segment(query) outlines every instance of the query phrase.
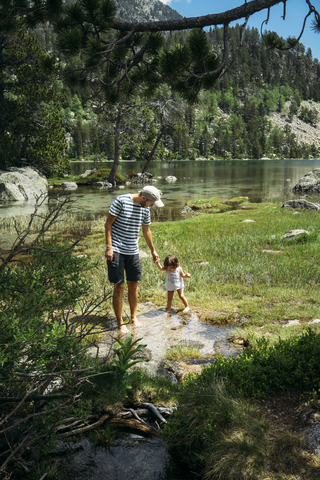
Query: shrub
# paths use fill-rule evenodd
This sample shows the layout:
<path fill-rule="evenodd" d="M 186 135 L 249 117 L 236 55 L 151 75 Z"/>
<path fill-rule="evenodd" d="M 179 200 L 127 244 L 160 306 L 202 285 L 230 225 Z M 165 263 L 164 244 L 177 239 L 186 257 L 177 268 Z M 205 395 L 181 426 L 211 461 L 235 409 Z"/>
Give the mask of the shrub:
<path fill-rule="evenodd" d="M 100 322 L 106 323 L 105 303 L 107 295 L 96 296 L 93 292 L 89 281 L 85 279 L 85 273 L 94 266 L 85 258 L 73 256 L 72 247 L 77 243 L 60 245 L 54 240 L 44 241 L 43 236 L 65 211 L 70 202 L 68 198 L 49 208 L 49 213 L 42 216 L 43 222 L 35 239 L 28 244 L 26 240 L 31 231 L 34 218 L 41 216 L 34 213 L 24 231 L 17 230 L 18 237 L 10 252 L 0 251 L 0 401 L 1 408 L 0 427 L 0 471 L 11 478 L 12 468 L 19 467 L 26 468 L 26 454 L 36 445 L 45 448 L 49 441 L 55 438 L 56 423 L 69 416 L 85 417 L 90 408 L 90 402 L 80 402 L 80 387 L 93 368 L 104 359 L 94 362 L 87 353 L 88 344 L 84 344 L 85 338 L 107 329 L 107 325 L 101 328 Z M 97 315 L 96 320 L 92 320 L 93 311 Z M 40 204 L 38 200 L 35 212 Z"/>
<path fill-rule="evenodd" d="M 110 173 L 111 169 L 106 168 L 102 168 L 92 173 L 87 177 L 86 177 L 85 181 L 90 184 L 99 181 L 103 180 L 107 180 L 108 177 Z M 124 184 L 126 180 L 126 177 L 117 172 L 116 175 L 116 179 L 115 179 L 117 184 Z"/>
<path fill-rule="evenodd" d="M 269 342 L 265 339 L 257 340 L 257 347 L 250 346 L 238 357 L 224 358 L 218 359 L 211 365 L 204 369 L 201 381 L 209 382 L 217 376 L 225 377 L 232 388 L 248 395 L 270 392 L 279 392 L 290 389 L 298 390 L 306 392 L 318 392 L 320 388 L 320 334 L 309 327 L 301 334 L 285 340 L 280 339 L 273 347 L 269 347 Z"/>

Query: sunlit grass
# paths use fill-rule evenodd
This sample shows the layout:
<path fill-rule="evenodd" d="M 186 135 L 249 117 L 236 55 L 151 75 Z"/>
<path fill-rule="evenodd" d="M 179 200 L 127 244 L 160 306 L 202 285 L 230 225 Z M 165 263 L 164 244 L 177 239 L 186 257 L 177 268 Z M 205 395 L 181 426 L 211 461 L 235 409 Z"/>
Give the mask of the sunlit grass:
<path fill-rule="evenodd" d="M 199 349 L 191 345 L 176 345 L 167 350 L 165 357 L 166 360 L 179 361 L 179 360 L 187 358 L 200 359 L 208 358 L 208 357 L 202 354 Z"/>
<path fill-rule="evenodd" d="M 255 205 L 251 211 L 240 210 L 216 214 L 201 213 L 179 222 L 154 223 L 151 227 L 154 244 L 162 262 L 167 254 L 172 253 L 177 256 L 184 271 L 191 273 L 191 279 L 185 279 L 185 294 L 193 311 L 208 321 L 219 324 L 231 323 L 241 328 L 242 335 L 268 336 L 272 340 L 299 332 L 312 320 L 320 317 L 320 264 L 319 260 L 320 242 L 319 213 L 303 210 L 297 216 L 293 210 L 282 209 L 280 204 L 270 202 Z M 62 239 L 75 234 L 88 226 L 87 234 L 77 247 L 76 255 L 86 255 L 93 261 L 98 261 L 98 266 L 87 274 L 91 276 L 93 287 L 97 292 L 110 287 L 107 276 L 107 267 L 105 257 L 104 219 L 97 219 L 90 222 L 81 222 L 70 214 L 53 227 L 53 233 L 58 233 Z M 160 306 L 166 305 L 165 274 L 157 269 L 151 257 L 142 260 L 142 279 L 139 285 L 139 302 L 152 301 Z M 282 235 L 293 229 L 305 229 L 311 234 L 293 241 L 281 239 Z M 13 219 L 0 219 L 0 231 L 14 231 Z M 300 320 L 300 325 L 288 328 L 282 327 L 290 320 Z M 173 308 L 181 309 L 181 302 L 176 294 L 173 299 Z M 139 244 L 140 249 L 150 253 L 142 235 Z M 20 226 L 26 225 L 27 219 L 19 218 Z M 214 198 L 198 202 L 214 204 Z M 255 221 L 250 223 L 242 223 L 248 219 Z M 249 203 L 245 199 L 243 205 Z"/>

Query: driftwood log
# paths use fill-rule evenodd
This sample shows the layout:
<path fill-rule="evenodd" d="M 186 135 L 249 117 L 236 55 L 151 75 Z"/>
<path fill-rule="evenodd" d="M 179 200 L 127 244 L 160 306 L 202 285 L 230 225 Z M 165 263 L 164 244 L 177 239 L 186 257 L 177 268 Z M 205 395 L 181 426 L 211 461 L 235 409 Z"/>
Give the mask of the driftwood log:
<path fill-rule="evenodd" d="M 139 421 L 135 419 L 129 419 L 113 418 L 107 423 L 114 426 L 118 430 L 136 434 L 147 438 L 152 437 L 157 437 L 160 435 L 158 430 L 148 425 L 143 424 Z"/>
<path fill-rule="evenodd" d="M 157 429 L 147 424 L 141 417 L 151 416 L 156 418 L 159 422 L 161 424 L 167 423 L 162 414 L 171 414 L 176 409 L 174 408 L 155 407 L 152 403 L 140 403 L 139 406 L 144 408 L 135 409 L 130 408 L 125 411 L 118 413 L 115 417 L 109 414 L 105 414 L 93 423 L 89 424 L 89 420 L 98 419 L 97 415 L 90 415 L 85 420 L 72 417 L 65 419 L 64 424 L 60 425 L 60 421 L 56 426 L 56 432 L 63 438 L 74 435 L 81 434 L 94 429 L 102 425 L 106 420 L 117 429 L 123 431 L 140 435 L 146 437 L 156 437 L 160 435 Z"/>

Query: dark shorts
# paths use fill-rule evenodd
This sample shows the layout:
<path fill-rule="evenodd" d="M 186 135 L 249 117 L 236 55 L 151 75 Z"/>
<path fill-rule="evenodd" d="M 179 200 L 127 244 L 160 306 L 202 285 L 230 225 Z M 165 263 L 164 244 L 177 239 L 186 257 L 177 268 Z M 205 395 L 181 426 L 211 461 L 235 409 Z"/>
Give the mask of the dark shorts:
<path fill-rule="evenodd" d="M 118 252 L 114 252 L 114 256 L 112 261 L 107 260 L 108 268 L 108 277 L 110 282 L 115 284 L 117 283 L 119 284 L 124 283 L 124 272 L 126 272 L 126 277 L 127 281 L 139 281 L 141 278 L 141 270 L 139 254 L 133 255 L 125 255 Z"/>

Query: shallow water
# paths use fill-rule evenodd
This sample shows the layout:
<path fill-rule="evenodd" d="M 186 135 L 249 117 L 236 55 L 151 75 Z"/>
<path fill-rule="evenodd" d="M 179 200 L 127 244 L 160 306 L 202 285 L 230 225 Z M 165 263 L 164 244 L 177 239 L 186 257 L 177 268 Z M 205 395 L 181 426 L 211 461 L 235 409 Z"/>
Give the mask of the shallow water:
<path fill-rule="evenodd" d="M 241 352 L 241 348 L 231 344 L 227 341 L 227 337 L 232 333 L 233 327 L 223 326 L 218 326 L 202 322 L 192 310 L 190 314 L 183 314 L 178 311 L 172 310 L 172 315 L 168 317 L 165 311 L 152 304 L 152 302 L 146 302 L 146 304 L 139 304 L 137 319 L 142 325 L 138 328 L 130 324 L 126 325 L 134 338 L 142 338 L 141 344 L 147 344 L 144 353 L 144 357 L 149 359 L 149 361 L 138 364 L 139 368 L 145 368 L 150 374 L 165 373 L 162 366 L 166 351 L 170 348 L 179 345 L 187 346 L 192 345 L 199 348 L 200 353 L 204 356 L 208 356 L 208 360 L 204 359 L 199 360 L 195 359 L 181 363 L 185 366 L 180 368 L 187 371 L 181 373 L 188 373 L 188 369 L 187 365 L 196 365 L 205 364 L 213 361 L 213 355 L 217 353 L 221 353 L 226 356 L 235 355 Z M 112 332 L 106 334 L 104 339 L 99 343 L 99 355 L 104 356 L 109 353 L 112 342 Z M 124 317 L 129 314 L 128 306 L 124 303 Z"/>
<path fill-rule="evenodd" d="M 149 170 L 157 181 L 156 185 L 163 193 L 164 208 L 151 210 L 152 221 L 161 221 L 181 219 L 181 211 L 189 199 L 217 197 L 228 199 L 237 196 L 247 196 L 251 202 L 259 202 L 270 199 L 278 199 L 287 200 L 293 197 L 292 188 L 305 174 L 315 168 L 320 167 L 320 159 L 315 160 L 269 160 L 191 161 L 153 162 Z M 139 185 L 130 185 L 123 188 L 102 189 L 90 187 L 80 187 L 72 193 L 72 197 L 77 201 L 75 209 L 87 218 L 105 216 L 114 198 L 120 194 L 139 191 Z M 32 202 L 12 202 L 7 204 L 0 204 L 0 216 L 31 214 L 33 210 Z M 123 174 L 141 171 L 145 162 L 130 162 L 122 161 L 118 172 Z M 72 173 L 76 175 L 94 167 L 93 162 L 71 162 Z M 163 178 L 170 175 L 177 176 L 177 181 L 173 183 L 167 183 Z M 62 192 L 62 188 L 55 188 L 49 191 L 49 195 L 53 196 Z M 105 162 L 102 166 L 110 167 L 112 162 Z"/>

